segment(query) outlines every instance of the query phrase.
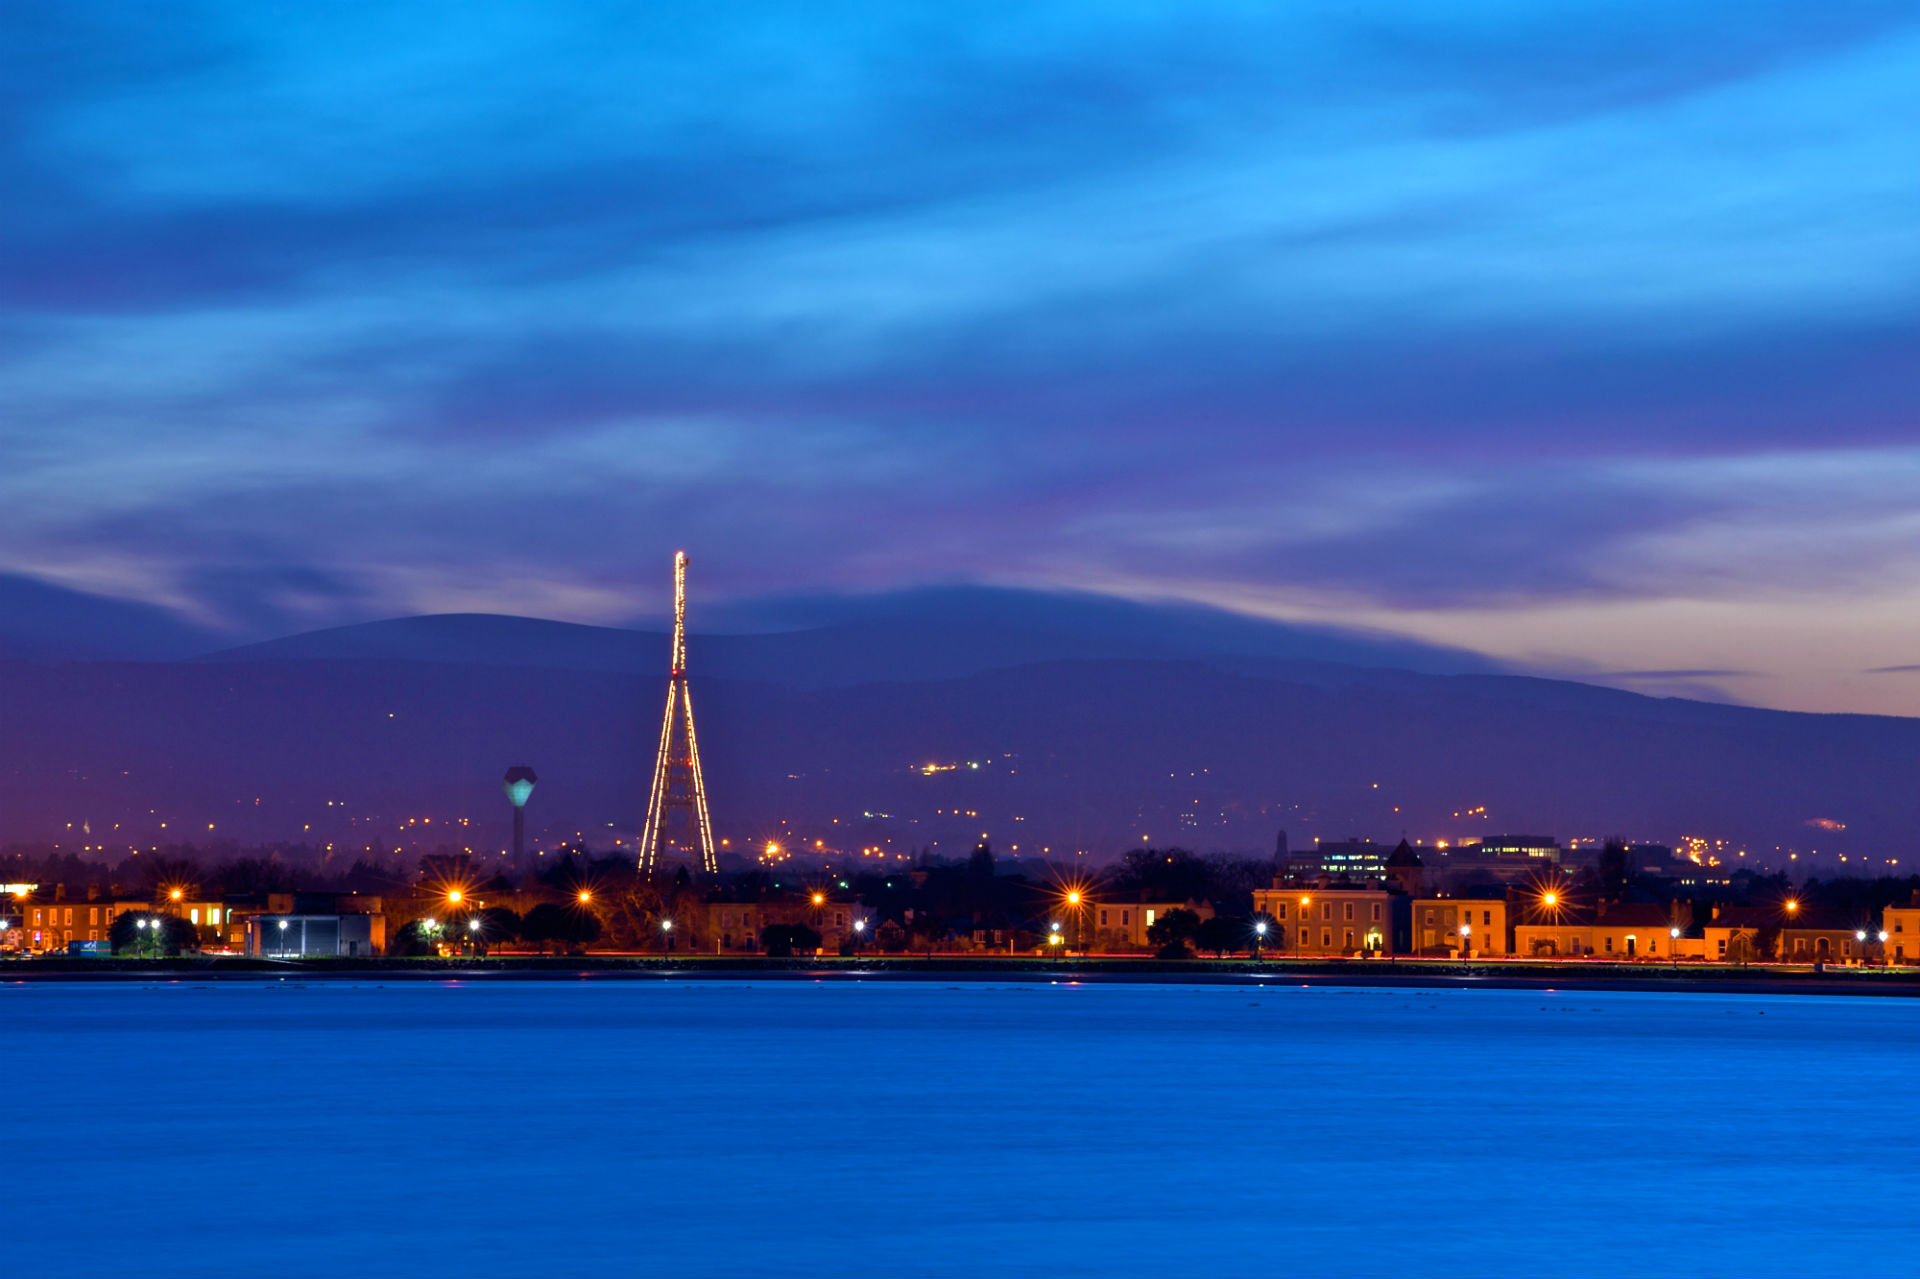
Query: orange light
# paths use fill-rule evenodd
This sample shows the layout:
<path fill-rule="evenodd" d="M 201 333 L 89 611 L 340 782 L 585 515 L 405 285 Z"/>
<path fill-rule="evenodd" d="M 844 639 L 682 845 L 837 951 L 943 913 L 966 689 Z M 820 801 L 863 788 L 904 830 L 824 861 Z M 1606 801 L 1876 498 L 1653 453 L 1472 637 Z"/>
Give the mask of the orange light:
<path fill-rule="evenodd" d="M 1311 900 L 1310 896 L 1303 896 L 1300 899 L 1300 904 L 1302 907 L 1311 905 Z"/>
<path fill-rule="evenodd" d="M 450 904 L 457 904 L 462 901 L 464 895 L 462 891 L 458 889 L 452 889 L 447 892 L 447 899 Z"/>
<path fill-rule="evenodd" d="M 1067 898 L 1068 903 L 1072 905 L 1078 905 L 1082 899 L 1081 893 L 1076 890 L 1068 891 Z"/>
<path fill-rule="evenodd" d="M 1790 899 L 1785 902 L 1785 910 L 1790 914 L 1797 912 L 1799 905 L 1798 900 Z"/>
<path fill-rule="evenodd" d="M 578 900 L 583 904 L 590 902 L 592 898 L 591 891 L 583 889 L 578 894 Z"/>
<path fill-rule="evenodd" d="M 170 891 L 170 899 L 176 901 L 181 900 L 183 896 L 183 892 L 180 888 L 175 888 Z"/>
<path fill-rule="evenodd" d="M 1551 907 L 1555 906 L 1559 899 L 1559 895 L 1555 892 L 1550 890 L 1542 894 L 1541 901 L 1544 906 Z"/>
<path fill-rule="evenodd" d="M 815 906 L 824 904 L 825 898 L 823 893 L 816 892 L 812 896 L 812 901 Z"/>

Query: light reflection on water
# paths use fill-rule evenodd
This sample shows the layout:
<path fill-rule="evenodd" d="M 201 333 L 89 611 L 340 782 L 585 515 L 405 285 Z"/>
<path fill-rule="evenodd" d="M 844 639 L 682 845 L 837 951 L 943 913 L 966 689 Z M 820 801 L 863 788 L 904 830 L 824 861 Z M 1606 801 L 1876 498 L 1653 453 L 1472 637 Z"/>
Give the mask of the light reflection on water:
<path fill-rule="evenodd" d="M 285 1277 L 408 1269 L 605 1275 L 700 1267 L 713 1274 L 1146 1275 L 1291 1269 L 1320 1274 L 1590 1272 L 1596 1259 L 1654 1274 L 1704 1269 L 1754 1276 L 1904 1267 L 1919 1239 L 1910 1211 L 1920 1184 L 1910 1097 L 1920 1053 L 1920 1005 L 1902 1000 L 1610 993 L 913 982 L 488 982 L 455 984 L 14 985 L 0 989 L 13 1106 L 10 1247 L 23 1273 L 205 1274 L 244 1264 Z"/>

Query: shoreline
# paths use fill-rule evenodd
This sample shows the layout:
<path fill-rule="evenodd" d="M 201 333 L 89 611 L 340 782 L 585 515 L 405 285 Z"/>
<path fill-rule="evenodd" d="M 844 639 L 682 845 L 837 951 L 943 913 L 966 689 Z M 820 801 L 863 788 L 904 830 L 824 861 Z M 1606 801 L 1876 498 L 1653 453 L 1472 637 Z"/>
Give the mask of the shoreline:
<path fill-rule="evenodd" d="M 1776 967 L 1747 967 L 1432 961 L 1167 960 L 1125 957 L 1065 959 L 1006 957 L 811 957 L 795 959 L 631 956 L 544 957 L 511 955 L 482 958 L 416 958 L 275 960 L 222 957 L 160 959 L 42 958 L 0 963 L 0 985 L 174 981 L 265 982 L 383 982 L 529 980 L 552 981 L 901 981 L 1217 985 L 1277 984 L 1365 988 L 1634 991 L 1901 998 L 1920 998 L 1920 971 L 1853 968 L 1816 971 Z"/>

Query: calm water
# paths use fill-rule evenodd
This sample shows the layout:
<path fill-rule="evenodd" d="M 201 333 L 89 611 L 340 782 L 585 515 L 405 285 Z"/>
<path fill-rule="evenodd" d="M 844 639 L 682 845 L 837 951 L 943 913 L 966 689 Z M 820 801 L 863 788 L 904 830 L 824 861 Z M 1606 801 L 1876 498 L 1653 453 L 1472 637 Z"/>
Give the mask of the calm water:
<path fill-rule="evenodd" d="M 1913 1085 L 1920 1058 L 1920 1004 L 1897 1000 L 1212 987 L 759 982 L 1 986 L 11 1117 L 4 1235 L 16 1274 L 261 1272 L 284 1278 L 352 1273 L 914 1275 L 1593 1274 L 1598 1260 L 1643 1274 L 1913 1273 L 1920 1232 Z"/>

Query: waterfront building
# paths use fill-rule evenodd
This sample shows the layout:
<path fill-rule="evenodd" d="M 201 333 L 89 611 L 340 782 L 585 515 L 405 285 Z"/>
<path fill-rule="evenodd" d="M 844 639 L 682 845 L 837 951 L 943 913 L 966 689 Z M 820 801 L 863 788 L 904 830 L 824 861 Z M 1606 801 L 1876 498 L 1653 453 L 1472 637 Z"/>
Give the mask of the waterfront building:
<path fill-rule="evenodd" d="M 1856 914 L 1824 909 L 1802 909 L 1780 930 L 1777 957 L 1783 963 L 1856 963 L 1878 954 L 1880 949 L 1874 931 Z"/>
<path fill-rule="evenodd" d="M 1101 902 L 1087 908 L 1093 918 L 1093 950 L 1109 950 L 1151 947 L 1148 930 L 1174 910 L 1189 910 L 1203 920 L 1213 918 L 1216 912 L 1211 902 L 1187 900 L 1183 902 L 1169 901 Z"/>
<path fill-rule="evenodd" d="M 1886 934 L 1884 954 L 1889 963 L 1906 964 L 1920 962 L 1920 892 L 1915 892 L 1906 905 L 1890 905 L 1882 911 L 1881 928 Z"/>
<path fill-rule="evenodd" d="M 382 898 L 376 896 L 305 892 L 283 892 L 256 897 L 251 904 L 231 907 L 228 912 L 238 948 L 251 957 L 368 957 L 384 954 L 387 944 L 387 919 Z"/>
<path fill-rule="evenodd" d="M 1404 951 L 1408 898 L 1381 888 L 1324 883 L 1312 885 L 1276 885 L 1270 889 L 1254 890 L 1254 910 L 1275 920 L 1275 937 L 1269 940 L 1269 951 L 1298 955 L 1390 955 Z"/>
<path fill-rule="evenodd" d="M 1564 908 L 1555 916 L 1542 916 L 1514 928 L 1513 954 L 1523 957 L 1589 957 L 1605 959 L 1674 958 L 1675 950 L 1670 930 L 1675 926 L 1672 912 L 1665 906 L 1649 903 L 1602 903 L 1590 911 Z"/>
<path fill-rule="evenodd" d="M 1412 951 L 1424 955 L 1464 954 L 1469 957 L 1504 958 L 1512 953 L 1508 904 L 1504 897 L 1432 897 L 1411 899 Z"/>
<path fill-rule="evenodd" d="M 822 892 L 791 898 L 757 898 L 742 901 L 710 900 L 700 904 L 692 922 L 694 933 L 685 940 L 688 950 L 718 954 L 757 954 L 763 950 L 762 931 L 769 926 L 805 926 L 822 935 L 821 949 L 836 952 L 855 935 L 857 922 L 871 926 L 866 909 L 858 904 L 830 899 Z"/>
<path fill-rule="evenodd" d="M 385 915 L 351 914 L 299 915 L 249 914 L 242 919 L 243 952 L 250 957 L 292 958 L 327 957 L 372 957 L 385 952 Z"/>

